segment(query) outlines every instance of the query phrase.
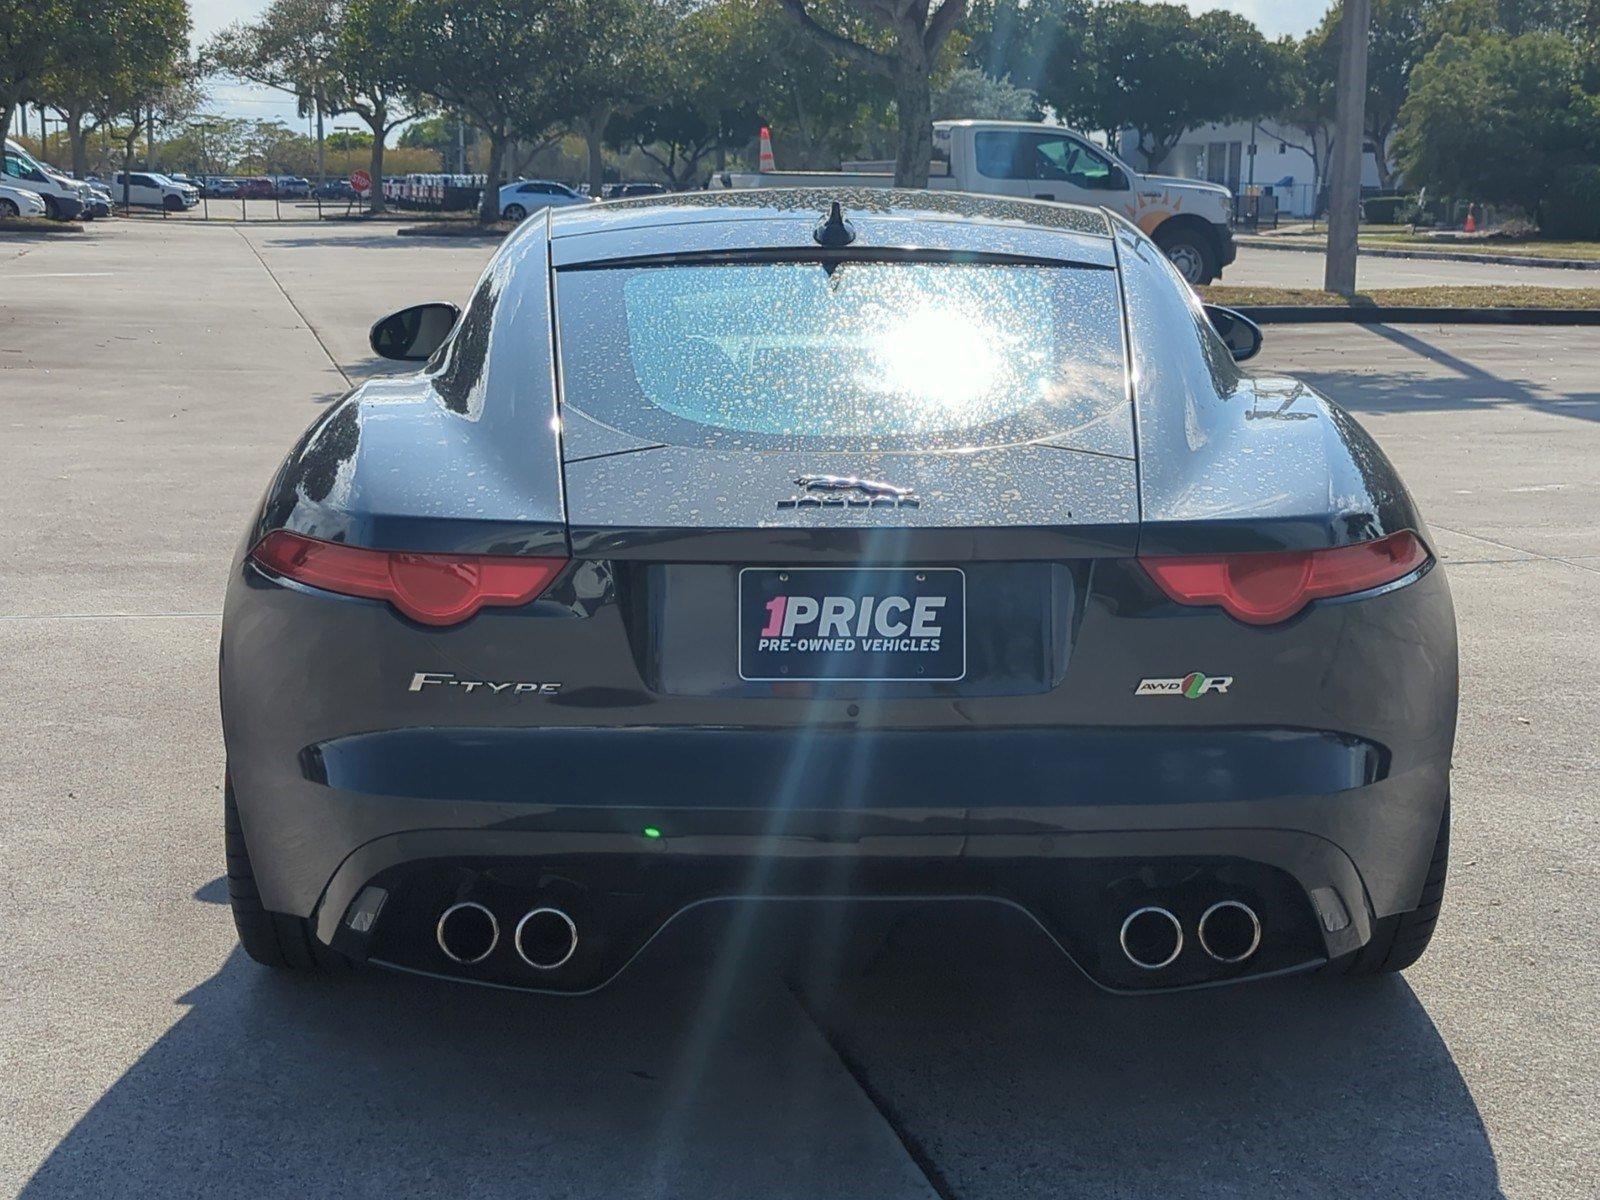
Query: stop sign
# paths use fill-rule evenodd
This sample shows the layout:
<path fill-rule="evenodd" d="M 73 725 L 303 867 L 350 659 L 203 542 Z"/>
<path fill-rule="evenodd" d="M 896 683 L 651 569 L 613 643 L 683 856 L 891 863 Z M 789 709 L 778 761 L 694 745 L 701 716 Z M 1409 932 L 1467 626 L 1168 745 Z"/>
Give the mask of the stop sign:
<path fill-rule="evenodd" d="M 352 171 L 349 178 L 350 185 L 358 192 L 366 192 L 370 190 L 372 182 L 368 170 L 358 168 Z"/>

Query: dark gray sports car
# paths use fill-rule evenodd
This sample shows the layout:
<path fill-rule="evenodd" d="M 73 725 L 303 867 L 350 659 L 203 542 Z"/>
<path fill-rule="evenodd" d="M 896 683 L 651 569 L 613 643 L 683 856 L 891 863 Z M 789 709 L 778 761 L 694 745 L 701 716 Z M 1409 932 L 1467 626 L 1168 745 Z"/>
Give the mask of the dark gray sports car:
<path fill-rule="evenodd" d="M 1298 381 L 1240 373 L 1261 335 L 1237 314 L 1203 308 L 1154 243 L 1100 209 L 934 193 L 802 190 L 659 197 L 541 213 L 506 239 L 466 305 L 409 308 L 373 327 L 374 349 L 423 368 L 359 386 L 313 425 L 274 478 L 233 564 L 222 633 L 227 855 L 237 929 L 249 955 L 274 967 L 311 968 L 354 960 L 495 985 L 578 993 L 611 981 L 675 918 L 708 904 L 761 899 L 995 903 L 1034 923 L 1102 987 L 1140 992 L 1267 976 L 1328 964 L 1362 973 L 1404 968 L 1427 946 L 1443 895 L 1457 683 L 1454 612 L 1426 527 L 1385 456 L 1349 414 Z"/>

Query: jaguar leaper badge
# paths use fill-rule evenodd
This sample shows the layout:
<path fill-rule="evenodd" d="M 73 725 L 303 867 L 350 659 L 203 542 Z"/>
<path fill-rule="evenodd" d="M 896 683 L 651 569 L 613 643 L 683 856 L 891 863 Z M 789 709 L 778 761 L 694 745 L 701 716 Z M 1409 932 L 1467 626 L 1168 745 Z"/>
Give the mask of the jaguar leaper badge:
<path fill-rule="evenodd" d="M 1211 693 L 1221 694 L 1226 693 L 1233 682 L 1233 676 L 1208 676 L 1200 672 L 1192 672 L 1183 677 L 1171 678 L 1146 678 L 1141 680 L 1135 690 L 1135 696 L 1179 696 L 1193 700 Z"/>

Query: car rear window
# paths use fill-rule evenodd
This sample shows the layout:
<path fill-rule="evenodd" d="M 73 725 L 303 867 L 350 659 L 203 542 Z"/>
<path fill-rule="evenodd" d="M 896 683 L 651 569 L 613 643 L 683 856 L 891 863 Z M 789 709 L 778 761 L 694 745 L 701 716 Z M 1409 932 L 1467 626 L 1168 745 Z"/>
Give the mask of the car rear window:
<path fill-rule="evenodd" d="M 953 449 L 1032 440 L 1097 424 L 1131 427 L 1125 390 L 1119 295 L 1114 272 L 1103 268 L 964 262 L 764 262 L 567 269 L 557 279 L 563 403 L 605 424 L 666 444 L 720 448 Z"/>

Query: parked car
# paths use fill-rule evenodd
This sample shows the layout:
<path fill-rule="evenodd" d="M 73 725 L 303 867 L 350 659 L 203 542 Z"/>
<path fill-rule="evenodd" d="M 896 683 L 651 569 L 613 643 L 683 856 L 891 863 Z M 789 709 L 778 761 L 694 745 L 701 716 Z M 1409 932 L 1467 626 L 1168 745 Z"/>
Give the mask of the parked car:
<path fill-rule="evenodd" d="M 42 217 L 48 215 L 48 209 L 42 197 L 36 192 L 8 184 L 0 183 L 0 219 L 16 218 L 20 216 L 31 217 Z"/>
<path fill-rule="evenodd" d="M 312 189 L 311 183 L 305 178 L 288 175 L 274 176 L 278 196 L 282 199 L 305 199 L 310 197 Z"/>
<path fill-rule="evenodd" d="M 347 179 L 329 179 L 315 189 L 315 194 L 319 199 L 348 201 L 358 199 L 360 195 Z"/>
<path fill-rule="evenodd" d="M 519 180 L 500 187 L 500 206 L 502 217 L 510 221 L 521 221 L 531 213 L 549 208 L 591 203 L 591 198 L 562 183 L 546 180 Z"/>
<path fill-rule="evenodd" d="M 928 188 L 1087 204 L 1106 208 L 1134 222 L 1160 246 L 1192 285 L 1213 282 L 1237 256 L 1231 227 L 1232 195 L 1227 188 L 1209 182 L 1140 173 L 1075 130 L 1043 123 L 987 120 L 947 120 L 934 122 L 934 168 Z M 856 164 L 871 169 L 847 172 L 725 172 L 715 181 L 725 188 L 770 188 L 802 186 L 855 187 L 890 187 L 893 182 L 893 163 Z"/>
<path fill-rule="evenodd" d="M 317 418 L 274 475 L 229 568 L 220 653 L 227 889 L 245 952 L 278 968 L 310 970 L 354 960 L 490 986 L 584 994 L 606 984 L 681 913 L 764 898 L 994 904 L 1025 915 L 1102 988 L 1146 993 L 1263 979 L 1324 966 L 1359 976 L 1402 970 L 1427 949 L 1444 895 L 1458 686 L 1456 628 L 1439 549 L 1398 472 L 1350 412 L 1302 381 L 1241 370 L 1263 338 L 1241 314 L 1208 305 L 1136 225 L 1101 207 L 932 191 L 879 193 L 849 188 L 674 196 L 555 211 L 508 236 L 467 305 L 418 304 L 373 325 L 373 352 L 420 368 L 367 381 Z"/>
<path fill-rule="evenodd" d="M 269 177 L 253 177 L 239 180 L 236 193 L 238 197 L 248 199 L 264 199 L 273 198 L 278 195 L 275 180 Z"/>
<path fill-rule="evenodd" d="M 226 177 L 209 177 L 204 181 L 203 194 L 208 197 L 221 199 L 238 198 L 240 184 L 237 180 Z"/>
<path fill-rule="evenodd" d="M 199 200 L 198 191 L 194 187 L 176 182 L 161 173 L 143 171 L 139 172 L 112 172 L 106 187 L 116 204 L 132 207 L 158 208 L 168 211 L 182 211 L 195 206 Z"/>
<path fill-rule="evenodd" d="M 114 202 L 105 186 L 99 183 L 87 180 L 83 182 L 85 197 L 85 215 L 90 218 L 107 217 L 114 212 Z"/>
<path fill-rule="evenodd" d="M 670 190 L 664 184 L 651 182 L 622 182 L 603 186 L 603 199 L 617 199 L 642 196 L 668 194 Z"/>
<path fill-rule="evenodd" d="M 83 216 L 89 201 L 86 185 L 68 178 L 48 165 L 36 159 L 15 141 L 8 139 L 4 141 L 4 174 L 0 177 L 6 185 L 37 194 L 45 205 L 48 217 L 58 220 L 78 219 Z"/>

